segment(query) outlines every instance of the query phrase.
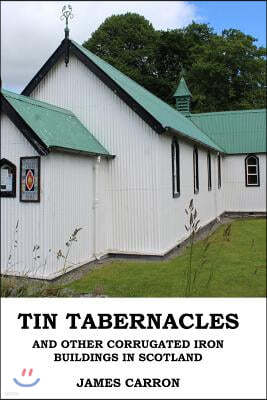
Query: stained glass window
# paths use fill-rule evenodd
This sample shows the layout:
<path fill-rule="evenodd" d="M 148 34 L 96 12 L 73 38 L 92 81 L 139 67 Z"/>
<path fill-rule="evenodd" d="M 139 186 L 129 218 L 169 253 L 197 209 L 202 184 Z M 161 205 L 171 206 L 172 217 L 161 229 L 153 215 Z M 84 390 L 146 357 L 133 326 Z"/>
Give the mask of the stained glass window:
<path fill-rule="evenodd" d="M 40 157 L 21 157 L 20 162 L 20 201 L 31 202 L 40 202 Z"/>

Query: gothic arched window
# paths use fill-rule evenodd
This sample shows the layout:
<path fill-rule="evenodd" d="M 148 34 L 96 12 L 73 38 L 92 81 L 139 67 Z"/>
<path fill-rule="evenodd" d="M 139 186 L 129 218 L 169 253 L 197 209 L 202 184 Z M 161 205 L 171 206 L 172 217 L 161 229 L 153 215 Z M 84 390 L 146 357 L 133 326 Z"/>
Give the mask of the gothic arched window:
<path fill-rule="evenodd" d="M 180 156 L 179 145 L 176 139 L 173 139 L 172 144 L 172 183 L 173 193 L 173 197 L 178 197 L 180 194 Z"/>
<path fill-rule="evenodd" d="M 211 156 L 209 151 L 207 154 L 207 163 L 208 179 L 208 189 L 210 192 L 212 188 L 212 184 L 211 169 Z"/>
<path fill-rule="evenodd" d="M 193 165 L 194 183 L 194 192 L 196 195 L 199 191 L 199 176 L 198 159 L 198 151 L 197 147 L 194 147 L 193 154 Z"/>
<path fill-rule="evenodd" d="M 248 155 L 245 159 L 245 172 L 246 182 L 246 186 L 258 186 L 260 185 L 259 172 L 259 160 L 257 156 L 255 155 Z"/>
<path fill-rule="evenodd" d="M 221 181 L 222 183 L 221 176 L 221 157 L 219 153 L 217 157 L 218 169 L 218 189 L 222 188 L 221 187 Z"/>

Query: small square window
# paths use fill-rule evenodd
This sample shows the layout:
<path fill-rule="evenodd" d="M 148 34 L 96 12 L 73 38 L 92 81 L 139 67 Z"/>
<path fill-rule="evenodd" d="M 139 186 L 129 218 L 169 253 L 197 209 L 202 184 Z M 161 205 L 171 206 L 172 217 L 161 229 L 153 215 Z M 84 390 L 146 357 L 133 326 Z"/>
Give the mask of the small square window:
<path fill-rule="evenodd" d="M 256 185 L 258 184 L 257 175 L 248 175 L 248 184 L 251 185 Z"/>
<path fill-rule="evenodd" d="M 248 166 L 248 173 L 251 174 L 256 174 L 257 170 L 256 172 L 256 166 Z"/>

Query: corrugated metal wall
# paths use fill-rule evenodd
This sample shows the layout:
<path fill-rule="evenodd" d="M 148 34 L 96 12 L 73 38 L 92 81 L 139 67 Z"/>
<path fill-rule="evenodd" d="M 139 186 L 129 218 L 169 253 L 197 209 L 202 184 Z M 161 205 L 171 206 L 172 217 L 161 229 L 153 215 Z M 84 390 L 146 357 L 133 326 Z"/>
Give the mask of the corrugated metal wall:
<path fill-rule="evenodd" d="M 225 183 L 224 197 L 225 207 L 227 211 L 255 211 L 266 212 L 266 154 L 258 154 L 260 175 L 260 187 L 246 187 L 245 182 L 245 162 L 246 154 L 240 155 L 225 156 L 225 175 L 224 179 Z"/>
<path fill-rule="evenodd" d="M 185 209 L 192 197 L 199 214 L 200 225 L 203 226 L 225 211 L 263 210 L 265 206 L 264 187 L 246 189 L 244 183 L 244 156 L 222 157 L 222 188 L 218 190 L 217 155 L 211 152 L 212 176 L 212 190 L 208 192 L 207 159 L 207 151 L 199 147 L 199 193 L 194 195 L 193 184 L 193 146 L 179 138 L 180 158 L 181 194 L 179 198 L 172 198 L 171 137 L 158 135 L 105 85 L 80 62 L 71 56 L 67 69 L 63 61 L 54 66 L 33 93 L 32 97 L 72 110 L 96 137 L 111 153 L 117 155 L 114 160 L 102 160 L 99 165 L 94 158 L 64 154 L 51 154 L 41 159 L 41 204 L 19 203 L 18 192 L 16 199 L 2 199 L 2 236 L 4 240 L 2 249 L 4 264 L 8 257 L 8 253 L 17 219 L 19 219 L 19 244 L 14 253 L 14 269 L 22 271 L 29 268 L 34 275 L 39 264 L 39 276 L 45 275 L 51 278 L 63 265 L 63 261 L 56 261 L 56 250 L 66 250 L 65 242 L 76 227 L 82 227 L 78 241 L 72 249 L 70 261 L 78 266 L 98 256 L 111 252 L 117 253 L 162 255 L 183 240 L 187 236 L 184 226 L 186 222 Z M 2 156 L 9 159 L 19 167 L 19 157 L 36 154 L 30 145 L 5 116 L 2 120 Z M 40 262 L 36 263 L 33 259 L 32 249 L 35 244 L 40 244 Z M 261 181 L 264 186 L 266 170 L 264 164 L 261 164 Z M 42 266 L 47 256 L 47 263 L 42 271 Z"/>
<path fill-rule="evenodd" d="M 109 218 L 110 226 L 108 246 L 109 251 L 130 253 L 163 254 L 186 237 L 184 225 L 186 219 L 184 210 L 192 197 L 199 212 L 201 226 L 206 224 L 228 209 L 229 188 L 224 176 L 227 157 L 222 157 L 222 187 L 218 190 L 218 178 L 217 157 L 215 153 L 211 153 L 212 175 L 212 190 L 208 192 L 207 173 L 207 153 L 205 149 L 199 149 L 199 160 L 200 192 L 195 195 L 193 191 L 193 177 L 192 146 L 180 139 L 181 165 L 181 196 L 177 199 L 172 199 L 171 156 L 171 138 L 158 135 L 145 124 L 141 119 L 75 57 L 71 57 L 70 65 L 66 68 L 63 61 L 56 65 L 35 91 L 32 96 L 73 110 L 101 142 L 113 153 L 117 155 L 116 159 L 108 164 L 107 206 L 111 214 Z M 254 211 L 259 206 L 254 203 Z M 233 192 L 237 189 L 232 187 Z"/>
<path fill-rule="evenodd" d="M 60 248 L 65 255 L 67 250 L 66 243 L 75 228 L 82 227 L 78 235 L 78 241 L 72 246 L 69 256 L 67 265 L 80 265 L 93 258 L 93 191 L 93 166 L 94 160 L 87 157 L 55 153 L 41 158 L 41 203 L 24 203 L 19 201 L 19 169 L 20 157 L 38 155 L 21 133 L 10 121 L 5 115 L 1 117 L 1 157 L 8 159 L 17 166 L 17 193 L 16 198 L 1 198 L 1 266 L 3 273 L 7 267 L 10 273 L 22 274 L 26 273 L 30 276 L 39 277 L 51 277 L 63 268 L 64 262 L 62 258 L 57 260 L 56 254 Z M 12 257 L 8 267 L 8 260 L 11 247 L 16 239 L 18 242 L 17 247 L 11 251 Z M 35 254 L 33 250 L 35 244 L 41 247 Z M 14 234 L 17 220 L 19 220 L 18 233 Z M 34 256 L 40 256 L 35 261 Z"/>
<path fill-rule="evenodd" d="M 200 221 L 200 226 L 204 226 L 214 219 L 224 211 L 222 200 L 222 189 L 218 190 L 217 158 L 215 154 L 211 152 L 212 190 L 208 191 L 207 155 L 207 151 L 200 148 L 198 150 L 199 176 L 199 190 L 198 194 L 194 194 L 193 172 L 193 146 L 181 140 L 178 141 L 180 149 L 180 184 L 181 190 L 179 198 L 172 198 L 172 187 L 171 144 L 172 138 L 168 137 L 161 137 L 161 154 L 160 158 L 164 168 L 161 168 L 160 186 L 161 202 L 160 200 L 161 236 L 161 248 L 163 253 L 171 249 L 187 237 L 187 233 L 183 225 L 188 224 L 188 218 L 185 213 L 185 208 L 187 208 L 191 199 L 193 199 Z"/>
<path fill-rule="evenodd" d="M 105 196 L 101 198 L 99 202 L 105 202 L 108 214 L 107 225 L 103 220 L 99 220 L 100 229 L 107 231 L 108 242 L 107 246 L 109 251 L 119 253 L 157 254 L 160 248 L 159 237 L 159 195 L 158 178 L 160 165 L 159 160 L 159 136 L 103 83 L 93 74 L 76 58 L 71 57 L 67 69 L 63 60 L 54 67 L 31 95 L 35 98 L 52 103 L 72 110 L 105 147 L 112 153 L 116 155 L 115 159 L 107 162 L 107 170 L 100 177 L 99 183 L 100 189 L 106 187 Z"/>

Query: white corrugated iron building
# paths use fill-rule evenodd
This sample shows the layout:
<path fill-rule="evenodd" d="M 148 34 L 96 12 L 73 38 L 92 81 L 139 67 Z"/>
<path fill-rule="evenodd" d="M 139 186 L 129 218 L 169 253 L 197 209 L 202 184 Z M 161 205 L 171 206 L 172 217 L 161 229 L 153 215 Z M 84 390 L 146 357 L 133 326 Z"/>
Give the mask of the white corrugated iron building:
<path fill-rule="evenodd" d="M 266 212 L 266 110 L 254 110 L 190 114 L 190 94 L 183 77 L 175 93 L 177 110 L 171 107 L 110 65 L 72 40 L 65 39 L 30 82 L 20 95 L 1 90 L 1 263 L 2 273 L 51 279 L 69 270 L 109 254 L 163 256 L 187 238 L 185 211 L 190 199 L 194 199 L 202 228 L 226 212 Z"/>

